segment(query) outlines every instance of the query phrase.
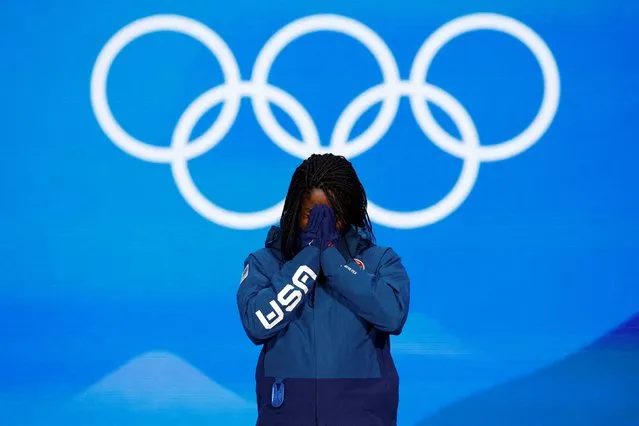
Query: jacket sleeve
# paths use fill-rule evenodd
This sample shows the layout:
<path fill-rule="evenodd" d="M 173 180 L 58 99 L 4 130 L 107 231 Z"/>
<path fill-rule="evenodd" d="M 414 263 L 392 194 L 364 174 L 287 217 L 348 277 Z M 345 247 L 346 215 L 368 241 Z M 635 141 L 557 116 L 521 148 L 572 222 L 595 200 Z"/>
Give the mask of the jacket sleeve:
<path fill-rule="evenodd" d="M 254 255 L 250 255 L 245 261 L 243 274 L 237 294 L 237 303 L 242 324 L 248 337 L 256 344 L 262 344 L 285 329 L 293 318 L 297 309 L 303 305 L 308 293 L 312 291 L 320 268 L 320 250 L 315 247 L 306 247 L 294 258 L 285 264 L 274 274 L 269 278 L 259 261 Z"/>
<path fill-rule="evenodd" d="M 381 258 L 377 271 L 373 274 L 363 269 L 353 261 L 347 262 L 334 246 L 323 251 L 321 258 L 322 271 L 328 278 L 329 285 L 345 299 L 349 308 L 359 316 L 380 330 L 395 335 L 400 334 L 407 318 L 410 298 L 410 283 L 409 278 L 399 256 L 391 249 L 387 249 Z"/>

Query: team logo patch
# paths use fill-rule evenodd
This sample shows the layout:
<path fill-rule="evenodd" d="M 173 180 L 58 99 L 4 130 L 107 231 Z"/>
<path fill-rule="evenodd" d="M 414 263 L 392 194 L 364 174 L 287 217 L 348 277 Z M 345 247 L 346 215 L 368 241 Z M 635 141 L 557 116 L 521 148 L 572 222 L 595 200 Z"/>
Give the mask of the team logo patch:
<path fill-rule="evenodd" d="M 359 259 L 354 259 L 354 261 L 357 265 L 361 267 L 362 270 L 365 270 L 365 266 L 363 262 Z"/>
<path fill-rule="evenodd" d="M 249 270 L 249 264 L 247 263 L 242 273 L 240 284 L 247 278 Z"/>

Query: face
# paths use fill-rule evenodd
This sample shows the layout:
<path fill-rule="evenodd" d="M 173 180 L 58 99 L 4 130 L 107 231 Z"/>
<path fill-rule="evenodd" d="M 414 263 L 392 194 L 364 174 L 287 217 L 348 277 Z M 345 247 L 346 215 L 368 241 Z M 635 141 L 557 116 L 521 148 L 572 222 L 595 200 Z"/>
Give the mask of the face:
<path fill-rule="evenodd" d="M 313 207 L 318 204 L 323 204 L 331 207 L 330 201 L 322 189 L 313 189 L 310 194 L 305 197 L 302 203 L 299 219 L 299 223 L 300 229 L 305 229 L 307 226 L 309 221 L 310 213 Z M 344 229 L 344 224 L 342 220 L 338 219 L 336 224 L 337 228 L 340 232 Z"/>

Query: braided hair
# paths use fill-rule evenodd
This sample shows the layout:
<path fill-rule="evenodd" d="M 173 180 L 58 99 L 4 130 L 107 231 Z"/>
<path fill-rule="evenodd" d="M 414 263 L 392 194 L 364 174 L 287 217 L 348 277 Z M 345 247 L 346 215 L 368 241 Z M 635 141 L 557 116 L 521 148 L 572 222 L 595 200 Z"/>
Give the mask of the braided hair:
<path fill-rule="evenodd" d="M 302 162 L 293 174 L 285 201 L 280 223 L 282 244 L 282 253 L 285 260 L 291 260 L 300 249 L 299 236 L 300 231 L 299 225 L 301 207 L 305 198 L 315 189 L 321 189 L 325 194 L 335 212 L 337 220 L 342 222 L 347 230 L 353 226 L 366 232 L 370 240 L 374 239 L 371 222 L 367 212 L 367 199 L 365 191 L 351 163 L 345 157 L 335 155 L 330 154 L 314 154 Z"/>

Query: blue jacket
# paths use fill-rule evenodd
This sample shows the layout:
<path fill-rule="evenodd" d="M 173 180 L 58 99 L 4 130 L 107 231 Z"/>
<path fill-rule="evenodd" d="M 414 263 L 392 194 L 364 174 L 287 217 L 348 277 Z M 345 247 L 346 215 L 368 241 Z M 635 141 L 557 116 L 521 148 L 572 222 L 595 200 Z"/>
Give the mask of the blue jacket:
<path fill-rule="evenodd" d="M 337 245 L 322 251 L 314 247 L 304 247 L 291 261 L 283 262 L 280 250 L 280 228 L 272 227 L 268 235 L 265 248 L 253 253 L 246 259 L 237 298 L 241 321 L 248 336 L 255 344 L 263 345 L 256 368 L 256 387 L 258 410 L 258 425 L 323 426 L 391 426 L 396 424 L 399 380 L 390 351 L 390 334 L 399 335 L 407 318 L 409 303 L 409 279 L 399 257 L 392 249 L 379 247 L 354 229 L 347 232 Z"/>

